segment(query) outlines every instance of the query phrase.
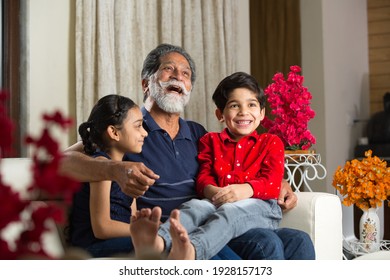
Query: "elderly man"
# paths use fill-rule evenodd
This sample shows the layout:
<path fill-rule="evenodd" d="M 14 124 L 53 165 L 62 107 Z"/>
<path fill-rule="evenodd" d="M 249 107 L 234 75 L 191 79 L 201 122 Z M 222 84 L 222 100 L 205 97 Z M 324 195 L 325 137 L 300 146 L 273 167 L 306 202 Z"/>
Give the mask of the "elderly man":
<path fill-rule="evenodd" d="M 183 120 L 180 116 L 189 100 L 192 88 L 196 78 L 195 64 L 187 52 L 182 48 L 164 43 L 151 51 L 145 59 L 142 71 L 142 86 L 144 94 L 144 106 L 142 110 L 144 121 L 144 127 L 149 134 L 145 140 L 142 153 L 137 155 L 127 154 L 122 162 L 108 161 L 101 161 L 88 157 L 82 153 L 82 143 L 77 143 L 66 151 L 62 166 L 63 172 L 81 181 L 91 181 L 112 180 L 117 182 L 125 193 L 137 199 L 137 209 L 159 206 L 162 210 L 162 222 L 169 217 L 171 211 L 176 208 L 182 203 L 196 197 L 195 184 L 198 169 L 197 154 L 197 140 L 206 133 L 205 128 L 196 122 Z M 254 229 L 231 241 L 228 245 L 243 259 L 314 259 L 314 249 L 309 236 L 305 232 L 289 229 L 279 229 L 275 231 L 263 229 Z M 285 181 L 282 185 L 279 203 L 282 208 L 286 210 L 293 208 L 297 202 L 296 196 Z M 223 194 L 216 203 L 220 204 L 231 201 L 247 198 L 246 193 L 252 193 L 244 189 L 237 189 Z M 224 259 L 234 258 L 233 254 L 218 257 Z"/>

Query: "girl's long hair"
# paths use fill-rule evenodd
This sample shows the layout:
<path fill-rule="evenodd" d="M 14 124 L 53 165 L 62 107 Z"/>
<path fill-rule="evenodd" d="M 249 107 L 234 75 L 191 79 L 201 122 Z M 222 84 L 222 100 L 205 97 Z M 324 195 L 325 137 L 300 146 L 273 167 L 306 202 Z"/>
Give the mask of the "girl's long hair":
<path fill-rule="evenodd" d="M 113 94 L 111 95 L 107 95 L 103 97 L 97 102 L 93 108 L 87 121 L 79 125 L 78 131 L 84 146 L 84 151 L 88 154 L 93 154 L 98 148 L 102 151 L 107 151 L 108 145 L 105 136 L 105 132 L 108 126 L 112 125 L 116 127 L 121 128 L 123 122 L 127 116 L 129 109 L 138 106 L 130 99 L 123 96 Z"/>

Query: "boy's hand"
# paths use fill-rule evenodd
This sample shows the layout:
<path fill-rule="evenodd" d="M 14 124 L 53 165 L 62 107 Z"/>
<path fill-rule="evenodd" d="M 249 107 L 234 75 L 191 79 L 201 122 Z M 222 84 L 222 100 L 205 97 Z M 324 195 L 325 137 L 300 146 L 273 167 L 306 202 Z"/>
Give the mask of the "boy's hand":
<path fill-rule="evenodd" d="M 244 199 L 249 198 L 253 196 L 253 190 L 250 184 L 246 183 L 242 184 L 235 184 L 229 185 L 223 188 L 217 188 L 219 189 L 217 193 L 211 198 L 211 201 L 218 207 L 225 203 L 233 202 Z"/>

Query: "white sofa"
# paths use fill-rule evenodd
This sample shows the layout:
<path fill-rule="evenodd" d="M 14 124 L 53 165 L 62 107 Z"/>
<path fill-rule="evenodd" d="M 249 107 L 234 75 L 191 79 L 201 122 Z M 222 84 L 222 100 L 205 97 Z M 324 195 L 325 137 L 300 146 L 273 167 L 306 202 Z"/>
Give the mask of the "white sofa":
<path fill-rule="evenodd" d="M 315 192 L 298 192 L 298 206 L 285 214 L 282 220 L 281 227 L 288 227 L 302 230 L 308 233 L 312 239 L 315 247 L 316 255 L 316 259 L 323 260 L 331 260 L 329 259 L 341 260 L 343 255 L 342 248 L 342 216 L 340 199 L 335 195 L 327 193 Z M 31 174 L 30 170 L 31 160 L 27 158 L 8 158 L 0 160 L 0 171 L 3 176 L 3 180 L 24 195 L 26 188 L 30 182 L 31 178 Z M 46 249 L 53 257 L 58 258 L 63 254 L 65 249 L 59 232 L 53 223 L 51 232 L 45 235 L 43 241 Z M 17 234 L 17 229 L 8 229 L 7 235 L 12 239 L 12 234 Z"/>
<path fill-rule="evenodd" d="M 314 244 L 316 255 L 316 259 L 321 260 L 341 260 L 343 257 L 343 244 L 342 221 L 342 212 L 340 199 L 337 195 L 320 192 L 297 192 L 298 200 L 298 206 L 284 214 L 281 224 L 281 227 L 288 227 L 303 230 L 309 234 Z"/>

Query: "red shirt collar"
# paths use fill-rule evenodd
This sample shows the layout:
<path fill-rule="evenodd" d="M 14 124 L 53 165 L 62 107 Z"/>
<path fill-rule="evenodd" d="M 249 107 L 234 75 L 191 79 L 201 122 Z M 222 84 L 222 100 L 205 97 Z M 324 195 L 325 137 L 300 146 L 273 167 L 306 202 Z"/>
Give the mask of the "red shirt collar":
<path fill-rule="evenodd" d="M 224 143 L 227 139 L 228 140 L 232 142 L 236 142 L 237 141 L 233 140 L 228 132 L 228 130 L 226 127 L 220 134 L 221 139 Z M 255 141 L 258 137 L 258 134 L 256 130 L 254 130 L 251 134 L 243 137 L 240 141 L 245 138 L 253 138 Z"/>

